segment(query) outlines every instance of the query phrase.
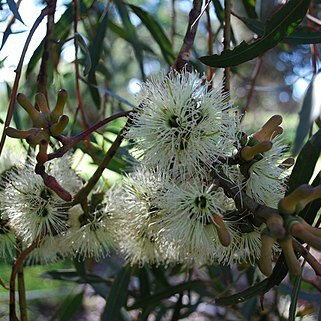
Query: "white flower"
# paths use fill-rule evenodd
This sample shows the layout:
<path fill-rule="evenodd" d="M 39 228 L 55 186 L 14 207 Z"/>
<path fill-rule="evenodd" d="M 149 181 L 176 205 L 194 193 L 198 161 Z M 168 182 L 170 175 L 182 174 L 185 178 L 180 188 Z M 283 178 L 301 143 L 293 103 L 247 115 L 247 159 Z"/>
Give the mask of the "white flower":
<path fill-rule="evenodd" d="M 115 215 L 115 225 L 118 226 L 117 231 L 117 241 L 121 252 L 128 261 L 132 264 L 137 264 L 141 266 L 145 264 L 167 264 L 171 262 L 175 256 L 175 251 L 172 245 L 168 242 L 160 242 L 155 239 L 158 231 L 153 224 L 155 220 L 160 214 L 160 209 L 157 200 L 159 194 L 163 190 L 166 177 L 157 170 L 148 170 L 145 166 L 137 167 L 134 172 L 128 175 L 125 183 L 117 189 L 114 197 Z"/>
<path fill-rule="evenodd" d="M 273 145 L 270 150 L 262 154 L 262 158 L 259 160 L 254 162 L 249 169 L 249 177 L 246 182 L 246 193 L 256 201 L 261 204 L 264 204 L 273 208 L 277 208 L 278 201 L 283 197 L 286 190 L 286 186 L 285 181 L 287 172 L 281 165 L 285 158 L 284 155 L 287 147 L 280 138 L 277 138 L 272 141 Z"/>
<path fill-rule="evenodd" d="M 85 257 L 86 258 L 93 258 L 97 261 L 107 256 L 112 248 L 114 247 L 113 235 L 111 221 L 108 213 L 108 209 L 106 206 L 104 209 L 98 210 L 93 213 L 87 218 L 83 215 L 82 220 L 86 221 L 77 229 L 73 228 L 67 233 L 66 240 L 70 247 L 72 253 L 79 258 Z"/>
<path fill-rule="evenodd" d="M 48 264 L 57 262 L 70 255 L 70 247 L 66 246 L 67 242 L 66 238 L 62 233 L 53 237 L 51 236 L 45 236 L 38 245 L 28 256 L 26 260 L 26 264 L 30 265 L 39 264 Z"/>
<path fill-rule="evenodd" d="M 150 80 L 143 84 L 137 112 L 133 114 L 132 123 L 126 135 L 127 139 L 133 139 L 142 153 L 144 163 L 153 168 L 157 167 L 164 172 L 169 170 L 173 173 L 181 173 L 199 171 L 205 166 L 210 166 L 220 156 L 229 156 L 233 148 L 238 122 L 230 101 L 220 88 L 210 89 L 210 82 L 199 79 L 199 75 L 195 73 L 188 73 L 185 69 L 181 74 L 173 70 L 168 75 L 159 79 Z"/>
<path fill-rule="evenodd" d="M 10 171 L 6 177 L 7 183 L 4 190 L 1 191 L 0 196 L 1 203 L 4 211 L 2 215 L 4 218 L 9 220 L 9 225 L 18 237 L 19 236 L 27 245 L 47 235 L 54 236 L 66 230 L 67 226 L 68 213 L 62 206 L 64 202 L 53 192 L 49 188 L 45 186 L 41 177 L 34 172 L 35 159 L 29 157 L 26 163 L 15 170 Z M 60 185 L 72 193 L 76 192 L 81 186 L 81 182 L 73 170 L 69 167 L 69 156 L 64 156 L 63 158 L 55 160 L 46 167 L 46 171 L 57 179 Z"/>
<path fill-rule="evenodd" d="M 160 197 L 160 206 L 164 214 L 157 221 L 155 225 L 160 229 L 159 236 L 160 239 L 166 239 L 175 244 L 179 245 L 179 261 L 183 263 L 195 263 L 200 264 L 214 261 L 217 256 L 216 254 L 217 248 L 220 243 L 218 231 L 219 227 L 215 220 L 215 216 L 222 217 L 223 213 L 230 202 L 225 195 L 222 189 L 216 186 L 196 179 L 179 184 L 169 183 L 166 187 L 166 191 Z M 227 230 L 224 237 L 229 237 Z"/>

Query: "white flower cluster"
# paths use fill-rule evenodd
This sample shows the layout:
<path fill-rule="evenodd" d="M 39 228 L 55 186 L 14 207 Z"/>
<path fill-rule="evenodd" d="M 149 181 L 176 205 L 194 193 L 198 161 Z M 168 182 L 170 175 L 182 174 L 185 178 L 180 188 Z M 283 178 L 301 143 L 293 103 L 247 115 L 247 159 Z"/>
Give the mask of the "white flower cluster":
<path fill-rule="evenodd" d="M 64 257 L 81 256 L 99 259 L 105 256 L 110 250 L 112 243 L 107 221 L 108 217 L 106 209 L 107 205 L 91 213 L 90 219 L 81 220 L 82 210 L 80 206 L 68 209 L 62 199 L 47 187 L 40 176 L 35 173 L 36 158 L 33 152 L 24 163 L 16 159 L 11 159 L 11 164 L 3 174 L 0 195 L 1 214 L 0 219 L 0 258 L 11 259 L 16 256 L 16 251 L 24 249 L 33 243 L 37 243 L 37 248 L 32 253 L 29 259 L 34 262 L 41 262 L 45 263 L 55 261 Z M 70 165 L 71 155 L 65 155 L 60 159 L 56 159 L 46 166 L 46 172 L 54 177 L 63 188 L 74 194 L 81 188 L 82 182 Z M 5 157 L 7 164 L 9 157 Z"/>
<path fill-rule="evenodd" d="M 283 157 L 285 146 L 279 138 L 274 139 L 272 148 L 247 163 L 246 177 L 241 164 L 229 165 L 227 160 L 233 158 L 242 148 L 240 140 L 240 128 L 237 113 L 228 96 L 222 92 L 222 88 L 212 88 L 212 83 L 200 78 L 197 73 L 171 71 L 168 75 L 143 83 L 139 101 L 139 106 L 133 115 L 126 137 L 135 143 L 135 154 L 139 156 L 140 164 L 134 171 L 127 176 L 123 185 L 119 187 L 114 203 L 118 213 L 115 217 L 115 224 L 118 228 L 118 243 L 126 258 L 134 264 L 166 264 L 177 263 L 190 264 L 227 263 L 247 261 L 254 262 L 260 255 L 261 248 L 260 233 L 266 225 L 254 221 L 251 213 L 239 213 L 232 198 L 228 197 L 219 183 L 211 174 L 213 171 L 218 175 L 223 172 L 239 191 L 243 190 L 257 202 L 275 207 L 285 191 L 285 173 L 279 166 Z"/>
<path fill-rule="evenodd" d="M 33 172 L 36 164 L 35 156 L 28 157 L 25 163 L 13 161 L 14 166 L 3 169 L 0 191 L 0 257 L 13 257 L 17 250 L 14 244 L 19 244 L 18 249 L 25 248 L 35 242 L 39 245 L 30 258 L 35 261 L 50 262 L 66 256 L 89 257 L 99 260 L 107 254 L 112 247 L 117 247 L 127 260 L 133 264 L 198 264 L 217 263 L 226 264 L 245 261 L 253 262 L 260 257 L 261 245 L 260 233 L 266 226 L 256 220 L 248 211 L 240 212 L 240 207 L 221 186 L 220 179 L 226 179 L 233 184 L 236 192 L 244 192 L 258 203 L 276 207 L 278 200 L 284 195 L 286 174 L 282 166 L 285 147 L 277 135 L 270 135 L 268 144 L 257 141 L 268 148 L 245 159 L 240 158 L 242 148 L 247 144 L 243 142 L 237 113 L 228 95 L 223 93 L 221 88 L 212 89 L 212 83 L 200 78 L 197 73 L 189 73 L 185 70 L 181 73 L 174 71 L 145 83 L 139 97 L 139 107 L 133 112 L 125 138 L 135 143 L 135 155 L 139 156 L 140 165 L 120 183 L 96 200 L 92 197 L 89 207 L 84 209 L 79 205 L 70 208 L 53 192 L 45 185 L 41 177 Z M 73 195 L 80 190 L 82 183 L 70 165 L 70 155 L 47 163 L 46 173 L 52 175 L 62 187 Z"/>

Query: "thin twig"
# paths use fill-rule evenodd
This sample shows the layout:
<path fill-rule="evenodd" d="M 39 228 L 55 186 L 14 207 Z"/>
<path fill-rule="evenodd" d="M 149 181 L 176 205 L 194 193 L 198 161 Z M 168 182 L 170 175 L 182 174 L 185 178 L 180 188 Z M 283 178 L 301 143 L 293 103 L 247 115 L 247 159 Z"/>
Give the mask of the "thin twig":
<path fill-rule="evenodd" d="M 48 95 L 47 91 L 48 87 L 48 71 L 49 63 L 52 63 L 53 50 L 54 28 L 54 15 L 56 8 L 56 0 L 48 0 L 49 5 L 53 7 L 52 13 L 48 14 L 47 21 L 47 32 L 45 37 L 44 48 L 42 56 L 40 69 L 37 80 L 38 82 L 37 91 L 43 93 L 48 101 Z"/>
<path fill-rule="evenodd" d="M 293 246 L 294 250 L 304 258 L 309 264 L 313 269 L 315 271 L 316 275 L 321 276 L 321 265 L 315 257 L 303 246 L 300 242 L 293 238 Z"/>
<path fill-rule="evenodd" d="M 60 148 L 55 152 L 50 154 L 48 154 L 48 161 L 56 158 L 61 157 L 74 146 L 87 137 L 95 131 L 113 120 L 114 120 L 121 117 L 126 117 L 130 115 L 134 111 L 125 111 L 109 117 L 97 123 L 83 132 L 76 136 L 70 138 L 66 138 L 61 136 L 56 137 L 61 140 L 59 141 L 64 141 L 62 140 L 66 139 L 66 145 L 65 145 Z"/>
<path fill-rule="evenodd" d="M 13 114 L 16 97 L 19 83 L 22 71 L 23 62 L 28 48 L 34 33 L 38 27 L 45 16 L 51 13 L 54 8 L 47 6 L 42 10 L 40 14 L 36 20 L 29 33 L 23 48 L 21 56 L 18 64 L 16 70 L 16 74 L 14 82 L 10 96 L 10 99 L 7 113 L 4 128 L 9 127 Z M 4 130 L 1 137 L 0 146 L 0 155 L 2 151 L 5 143 L 6 137 L 6 133 Z"/>
<path fill-rule="evenodd" d="M 263 58 L 264 57 L 260 56 L 253 71 L 251 78 L 250 87 L 247 97 L 247 100 L 245 105 L 240 114 L 241 114 L 241 120 L 242 120 L 250 105 L 251 101 L 252 100 L 256 82 L 260 71 L 263 63 Z"/>
<path fill-rule="evenodd" d="M 75 65 L 75 75 L 76 89 L 76 93 L 78 104 L 78 108 L 80 112 L 82 119 L 83 128 L 85 131 L 88 127 L 85 114 L 84 111 L 81 93 L 80 92 L 80 84 L 79 80 L 80 76 L 79 71 L 78 48 L 79 47 L 78 40 L 79 35 L 78 34 L 78 0 L 73 0 L 74 4 L 74 37 L 75 57 L 74 63 Z"/>
<path fill-rule="evenodd" d="M 171 43 L 173 47 L 174 45 L 174 41 L 176 34 L 176 20 L 177 14 L 176 16 L 175 0 L 172 0 L 171 3 L 172 14 L 171 17 Z"/>
<path fill-rule="evenodd" d="M 198 19 L 200 15 L 203 1 L 199 0 L 193 0 L 193 6 L 189 14 L 189 19 L 186 33 L 183 42 L 182 46 L 174 63 L 172 67 L 177 71 L 181 71 L 185 66 L 189 72 L 191 70 L 191 66 L 189 62 L 190 60 L 190 53 L 192 49 L 197 29 L 198 25 Z"/>
<path fill-rule="evenodd" d="M 209 5 L 206 6 L 206 11 L 207 23 L 206 23 L 208 38 L 208 54 L 209 56 L 213 55 L 213 35 L 212 30 L 210 13 L 210 9 Z M 209 81 L 210 81 L 213 79 L 215 71 L 215 68 L 210 66 L 208 66 L 207 71 L 207 77 Z M 212 86 L 212 82 L 210 82 L 210 83 L 209 90 Z M 211 0 L 208 0 L 207 3 L 208 5 L 209 4 Z"/>
<path fill-rule="evenodd" d="M 88 180 L 86 185 L 76 194 L 73 201 L 72 200 L 72 205 L 74 205 L 83 202 L 87 197 L 97 183 L 103 172 L 115 154 L 117 150 L 121 144 L 124 138 L 123 134 L 124 134 L 126 128 L 126 124 L 118 135 L 106 154 L 103 160 L 96 170 L 92 177 Z"/>
<path fill-rule="evenodd" d="M 261 218 L 265 220 L 273 216 L 278 215 L 277 209 L 272 208 L 265 205 L 260 204 L 255 201 L 250 197 L 236 186 L 227 178 L 225 174 L 221 172 L 217 174 L 217 173 L 213 172 L 214 179 L 217 179 L 220 185 L 228 196 L 234 200 L 236 205 L 241 213 L 247 210 Z"/>
<path fill-rule="evenodd" d="M 19 301 L 19 305 L 20 311 L 21 321 L 26 321 L 28 320 L 27 315 L 26 293 L 25 286 L 24 276 L 24 272 L 23 265 L 21 265 L 18 270 L 18 285 Z"/>
<path fill-rule="evenodd" d="M 229 50 L 230 48 L 231 34 L 231 0 L 225 0 L 224 3 L 225 3 L 224 10 L 224 38 L 223 40 L 224 50 Z M 230 69 L 231 68 L 227 67 L 224 70 L 224 91 L 229 92 L 230 90 Z"/>
<path fill-rule="evenodd" d="M 19 320 L 16 314 L 15 303 L 15 282 L 16 276 L 19 270 L 28 254 L 32 252 L 37 246 L 38 242 L 33 242 L 30 246 L 20 253 L 12 267 L 12 270 L 10 280 L 10 302 L 9 306 L 10 316 L 10 321 L 19 321 Z"/>

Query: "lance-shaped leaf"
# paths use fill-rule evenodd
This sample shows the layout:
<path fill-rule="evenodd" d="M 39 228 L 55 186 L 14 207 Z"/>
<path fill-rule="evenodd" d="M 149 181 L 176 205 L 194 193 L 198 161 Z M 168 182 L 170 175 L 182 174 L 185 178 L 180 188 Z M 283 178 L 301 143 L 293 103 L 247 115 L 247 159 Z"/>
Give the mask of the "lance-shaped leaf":
<path fill-rule="evenodd" d="M 315 44 L 321 42 L 321 33 L 320 31 L 308 26 L 300 26 L 289 36 L 284 38 L 281 42 L 293 44 Z M 243 17 L 238 17 L 240 21 L 242 21 L 249 29 L 255 33 L 261 38 L 264 34 L 264 25 L 262 22 L 255 19 Z"/>
<path fill-rule="evenodd" d="M 311 82 L 308 88 L 303 101 L 302 107 L 299 114 L 299 124 L 297 128 L 293 151 L 293 154 L 296 154 L 300 149 L 314 121 L 318 119 L 321 115 L 321 98 L 319 93 L 319 89 L 321 85 L 321 73 L 319 73 L 313 77 Z"/>
<path fill-rule="evenodd" d="M 200 59 L 204 64 L 215 67 L 226 67 L 235 66 L 260 56 L 270 49 L 277 45 L 282 39 L 290 35 L 300 23 L 304 17 L 309 6 L 310 0 L 291 0 L 274 14 L 266 23 L 264 36 L 251 44 L 249 44 L 244 41 L 232 50 L 226 50 L 221 53 L 221 55 L 214 55 L 201 57 Z"/>
<path fill-rule="evenodd" d="M 11 11 L 14 15 L 16 19 L 20 21 L 20 22 L 24 24 L 24 23 L 19 13 L 17 3 L 16 5 L 15 1 L 11 0 L 7 0 L 7 3 Z"/>
<path fill-rule="evenodd" d="M 119 272 L 116 278 L 109 294 L 105 308 L 103 313 L 101 317 L 101 321 L 112 321 L 121 320 L 121 313 L 122 315 L 121 309 L 126 306 L 127 300 L 128 287 L 132 270 L 132 269 L 128 264 Z"/>
<path fill-rule="evenodd" d="M 159 24 L 151 14 L 139 7 L 134 5 L 129 4 L 130 7 L 136 15 L 140 18 L 142 22 L 150 32 L 152 36 L 155 40 L 160 48 L 164 58 L 169 65 L 173 65 L 172 64 L 175 58 L 170 41 L 169 40 L 160 24 Z"/>

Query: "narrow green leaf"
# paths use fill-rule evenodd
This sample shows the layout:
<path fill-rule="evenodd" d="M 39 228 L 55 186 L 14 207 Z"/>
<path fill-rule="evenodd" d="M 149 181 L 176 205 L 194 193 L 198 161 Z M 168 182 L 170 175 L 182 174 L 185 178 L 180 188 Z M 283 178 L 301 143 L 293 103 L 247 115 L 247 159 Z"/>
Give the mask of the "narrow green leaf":
<path fill-rule="evenodd" d="M 257 297 L 266 293 L 272 288 L 277 285 L 279 285 L 287 274 L 288 270 L 283 253 L 282 253 L 278 259 L 276 263 L 271 276 L 258 283 L 247 289 L 238 293 L 228 296 L 221 297 L 216 299 L 215 302 L 218 305 L 226 306 L 241 303 L 254 297 Z"/>
<path fill-rule="evenodd" d="M 135 53 L 135 55 L 139 65 L 143 80 L 145 80 L 145 76 L 143 60 L 143 54 L 142 49 L 139 42 L 139 38 L 137 34 L 136 29 L 132 23 L 131 22 L 127 8 L 123 0 L 115 0 L 113 1 L 117 9 L 120 16 L 125 30 L 129 37 L 130 41 Z"/>
<path fill-rule="evenodd" d="M 244 41 L 232 50 L 228 50 L 224 51 L 219 55 L 205 56 L 200 58 L 200 61 L 207 65 L 215 67 L 229 67 L 237 65 L 253 59 L 261 55 L 278 44 L 283 38 L 291 34 L 303 19 L 309 6 L 310 0 L 291 0 L 274 14 L 270 20 L 266 23 L 264 36 L 253 43 L 249 44 Z"/>
<path fill-rule="evenodd" d="M 108 21 L 108 28 L 117 35 L 121 38 L 125 40 L 130 43 L 131 43 L 131 40 L 129 34 L 125 31 L 126 30 L 115 23 L 115 22 L 110 19 Z M 144 43 L 140 40 L 138 40 L 139 45 L 143 51 L 145 51 L 155 55 L 155 53 L 148 45 Z"/>
<path fill-rule="evenodd" d="M 303 211 L 301 211 L 299 215 L 304 218 L 307 223 L 311 225 L 312 225 L 321 206 L 321 198 L 319 198 L 310 203 L 305 207 Z M 311 185 L 311 186 L 315 187 L 319 185 L 321 185 L 321 171 L 320 171 L 313 181 Z"/>
<path fill-rule="evenodd" d="M 158 305 L 160 301 L 168 298 L 176 294 L 179 294 L 185 291 L 190 290 L 210 296 L 203 281 L 197 280 L 187 282 L 178 284 L 179 285 L 170 286 L 167 288 L 163 290 L 144 298 L 138 300 L 132 305 L 127 309 L 131 310 L 151 305 Z"/>
<path fill-rule="evenodd" d="M 73 282 L 78 283 L 102 283 L 102 282 L 106 283 L 111 284 L 112 281 L 93 274 L 86 274 L 85 278 L 79 275 L 79 273 L 75 270 L 53 270 L 51 271 L 46 271 L 45 273 L 41 274 L 41 277 L 49 279 L 53 279 L 57 280 Z"/>
<path fill-rule="evenodd" d="M 2 40 L 0 48 L 0 50 L 3 48 L 10 35 L 15 34 L 17 34 L 25 32 L 25 30 L 19 31 L 15 31 L 14 33 L 11 29 L 11 27 L 12 26 L 8 25 L 3 34 Z"/>
<path fill-rule="evenodd" d="M 296 132 L 295 142 L 294 143 L 293 154 L 297 154 L 303 144 L 305 137 L 307 136 L 310 129 L 313 124 L 313 122 L 319 118 L 321 114 L 321 101 L 319 93 L 319 89 L 321 84 L 321 73 L 318 73 L 313 77 L 305 95 L 303 102 L 302 107 L 299 114 L 299 123 Z"/>
<path fill-rule="evenodd" d="M 16 4 L 14 0 L 7 0 L 7 5 L 8 3 L 9 8 L 17 20 L 19 20 L 23 25 L 24 23 L 22 19 L 18 10 L 17 4 Z"/>
<path fill-rule="evenodd" d="M 101 98 L 99 92 L 97 88 L 97 82 L 95 73 L 104 47 L 104 42 L 106 34 L 107 28 L 108 16 L 108 12 L 106 9 L 102 14 L 98 23 L 94 39 L 89 49 L 90 57 L 91 57 L 92 67 L 88 75 L 88 79 L 89 83 L 95 86 L 88 86 L 93 100 L 97 108 L 100 109 L 101 105 Z"/>
<path fill-rule="evenodd" d="M 312 176 L 317 161 L 320 155 L 321 147 L 321 128 L 312 136 L 304 146 L 298 156 L 296 162 L 289 179 L 288 185 L 288 189 L 287 194 L 291 193 L 295 188 L 301 185 L 309 182 Z"/>
<path fill-rule="evenodd" d="M 242 0 L 242 3 L 244 8 L 246 12 L 248 17 L 250 18 L 257 19 L 257 14 L 255 8 L 255 0 Z"/>
<path fill-rule="evenodd" d="M 282 43 L 299 44 L 315 44 L 321 42 L 321 32 L 310 27 L 306 26 L 299 26 L 290 36 L 286 37 L 281 41 Z M 240 19 L 249 29 L 255 33 L 261 38 L 264 34 L 264 24 L 260 21 L 254 19 L 242 17 Z"/>
<path fill-rule="evenodd" d="M 142 22 L 150 32 L 152 36 L 160 47 L 162 53 L 164 58 L 168 65 L 172 65 L 175 59 L 175 56 L 170 42 L 163 29 L 159 23 L 155 19 L 151 14 L 139 7 L 131 4 L 129 4 L 130 7 L 136 15 L 140 18 Z"/>
<path fill-rule="evenodd" d="M 80 308 L 82 304 L 84 293 L 85 292 L 81 292 L 72 297 L 68 297 L 64 302 L 54 317 L 54 320 L 65 321 L 70 321 L 73 316 Z"/>
<path fill-rule="evenodd" d="M 88 75 L 89 71 L 90 71 L 92 66 L 90 53 L 86 43 L 84 39 L 81 35 L 82 34 L 77 34 L 79 35 L 76 35 L 78 39 L 78 42 L 79 46 L 83 52 L 85 56 L 84 62 L 84 66 L 83 75 L 86 76 Z"/>
<path fill-rule="evenodd" d="M 121 320 L 121 309 L 126 306 L 127 300 L 128 286 L 130 279 L 132 269 L 130 265 L 126 265 L 118 274 L 110 291 L 104 311 L 101 318 L 101 321 L 115 321 Z"/>
<path fill-rule="evenodd" d="M 288 321 L 295 321 L 296 319 L 296 308 L 301 285 L 302 279 L 302 275 L 299 275 L 301 276 L 295 278 L 295 281 L 291 296 L 291 301 L 289 311 L 289 316 Z"/>
<path fill-rule="evenodd" d="M 55 25 L 55 39 L 60 40 L 65 39 L 67 35 L 68 35 L 73 24 L 73 20 L 74 16 L 73 12 L 74 8 L 73 7 L 73 3 L 70 3 L 65 11 L 61 17 Z M 31 58 L 30 59 L 27 67 L 26 78 L 34 69 L 39 60 L 41 59 L 44 45 L 44 38 L 39 45 L 35 50 Z M 95 1 L 93 0 L 83 0 L 78 3 L 80 4 L 79 17 L 83 17 Z"/>

